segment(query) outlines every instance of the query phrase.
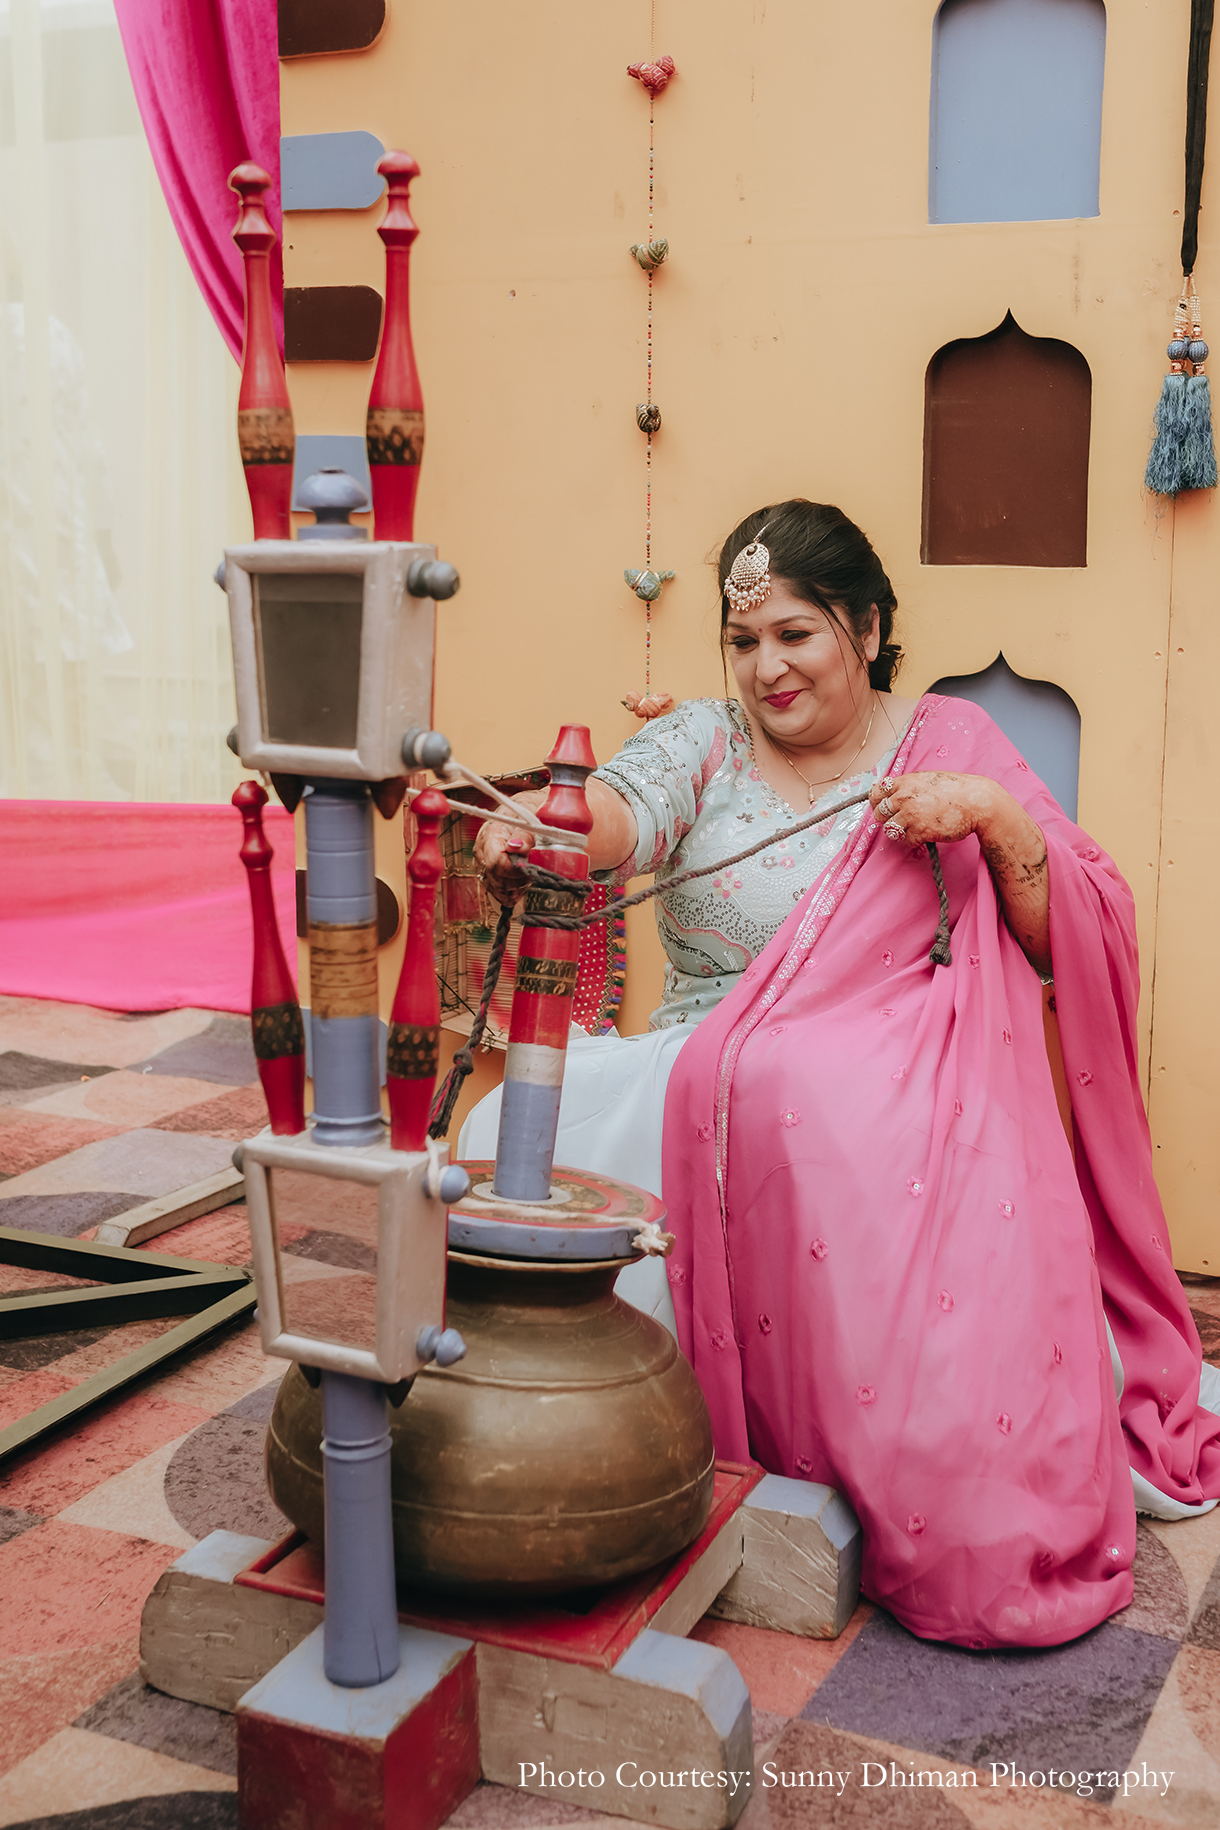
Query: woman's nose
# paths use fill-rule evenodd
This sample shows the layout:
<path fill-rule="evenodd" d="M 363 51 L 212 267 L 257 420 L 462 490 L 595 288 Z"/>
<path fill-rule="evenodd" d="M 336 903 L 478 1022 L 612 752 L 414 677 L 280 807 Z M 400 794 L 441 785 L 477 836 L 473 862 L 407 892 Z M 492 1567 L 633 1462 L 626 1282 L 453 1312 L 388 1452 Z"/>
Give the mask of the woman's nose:
<path fill-rule="evenodd" d="M 775 684 L 787 670 L 788 664 L 786 656 L 780 644 L 770 644 L 765 640 L 760 643 L 756 665 L 756 674 L 759 680 L 767 684 Z"/>

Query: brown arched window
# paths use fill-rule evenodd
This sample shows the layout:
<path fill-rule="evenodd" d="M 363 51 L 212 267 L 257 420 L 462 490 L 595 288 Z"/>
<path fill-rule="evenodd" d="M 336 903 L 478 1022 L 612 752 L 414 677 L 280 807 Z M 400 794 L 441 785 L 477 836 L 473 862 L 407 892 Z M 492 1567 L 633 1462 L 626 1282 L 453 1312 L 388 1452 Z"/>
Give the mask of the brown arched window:
<path fill-rule="evenodd" d="M 922 559 L 925 564 L 1081 567 L 1086 564 L 1087 496 L 1092 374 L 1082 353 L 1061 340 L 1028 336 L 1009 313 L 997 328 L 983 337 L 951 341 L 933 356 L 926 374 Z"/>

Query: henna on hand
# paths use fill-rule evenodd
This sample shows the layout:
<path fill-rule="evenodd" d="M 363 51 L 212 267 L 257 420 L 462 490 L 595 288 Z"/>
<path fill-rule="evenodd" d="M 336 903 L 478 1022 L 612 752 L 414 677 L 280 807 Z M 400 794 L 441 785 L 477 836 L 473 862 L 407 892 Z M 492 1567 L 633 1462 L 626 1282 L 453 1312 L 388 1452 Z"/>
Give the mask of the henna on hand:
<path fill-rule="evenodd" d="M 974 832 L 994 881 L 1007 925 L 1036 971 L 1048 977 L 1051 970 L 1049 926 L 1049 869 L 1046 840 L 1040 827 L 1013 796 L 989 778 L 937 771 L 914 774 L 878 783 L 869 796 L 875 819 L 884 826 L 887 839 L 914 847 L 935 842 L 957 842 Z"/>

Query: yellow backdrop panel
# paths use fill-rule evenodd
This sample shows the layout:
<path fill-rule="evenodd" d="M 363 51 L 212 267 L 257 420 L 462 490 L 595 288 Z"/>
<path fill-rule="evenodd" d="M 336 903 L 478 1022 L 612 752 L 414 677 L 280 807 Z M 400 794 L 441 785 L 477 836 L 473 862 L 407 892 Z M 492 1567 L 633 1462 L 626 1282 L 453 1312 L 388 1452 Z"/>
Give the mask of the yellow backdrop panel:
<path fill-rule="evenodd" d="M 679 73 L 656 103 L 656 226 L 672 250 L 656 281 L 654 394 L 665 420 L 654 447 L 653 563 L 677 571 L 653 617 L 653 681 L 682 697 L 721 691 L 710 553 L 748 508 L 792 493 L 837 502 L 869 531 L 898 590 L 906 692 L 987 666 L 1001 649 L 1016 672 L 1062 685 L 1082 712 L 1080 820 L 1117 858 L 1136 889 L 1144 970 L 1141 1061 L 1150 1072 L 1158 1167 L 1180 1264 L 1212 1271 L 1220 1262 L 1216 1214 L 1220 1159 L 1210 1093 L 1217 1081 L 1217 968 L 1209 945 L 1219 875 L 1214 723 L 1216 534 L 1210 501 L 1159 513 L 1141 485 L 1177 281 L 1188 10 L 1112 0 L 1108 10 L 1100 217 L 1083 221 L 930 226 L 926 175 L 933 0 L 876 0 L 863 33 L 858 10 L 820 0 L 657 0 L 655 42 L 645 0 L 609 8 L 467 0 L 463 7 L 394 8 L 382 39 L 368 54 L 292 61 L 281 68 L 284 133 L 365 129 L 418 157 L 412 317 L 429 421 L 416 527 L 462 569 L 462 594 L 440 610 L 436 718 L 462 757 L 484 771 L 537 761 L 564 720 L 586 721 L 604 758 L 636 727 L 618 700 L 643 681 L 644 610 L 622 583 L 623 567 L 644 565 L 644 442 L 633 417 L 645 385 L 646 281 L 627 251 L 647 231 L 648 97 L 625 73 L 627 62 L 669 51 Z M 1070 570 L 920 566 L 924 371 L 941 344 L 995 328 L 1009 309 L 1028 334 L 1068 340 L 1086 356 L 1094 381 L 1087 568 Z M 285 222 L 288 284 L 383 283 L 378 206 L 364 213 L 301 213 Z M 370 372 L 365 364 L 294 364 L 289 379 L 299 431 L 362 432 Z M 632 921 L 624 1030 L 640 1029 L 659 994 L 659 959 L 647 912 Z M 1216 260 L 1204 194 L 1198 283 L 1206 305 Z"/>

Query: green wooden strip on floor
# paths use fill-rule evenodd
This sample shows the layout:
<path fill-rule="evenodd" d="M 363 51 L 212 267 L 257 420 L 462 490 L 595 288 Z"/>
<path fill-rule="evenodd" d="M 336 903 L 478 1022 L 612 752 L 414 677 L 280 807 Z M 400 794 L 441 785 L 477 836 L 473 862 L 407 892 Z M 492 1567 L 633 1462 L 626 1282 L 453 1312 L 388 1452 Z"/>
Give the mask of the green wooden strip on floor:
<path fill-rule="evenodd" d="M 168 1278 L 122 1284 L 107 1284 L 78 1289 L 24 1293 L 0 1300 L 0 1340 L 13 1340 L 83 1328 L 117 1325 L 127 1321 L 167 1315 L 195 1313 L 248 1282 L 245 1272 L 218 1270 L 211 1274 L 175 1275 Z"/>
<path fill-rule="evenodd" d="M 258 1297 L 252 1279 L 244 1286 L 185 1322 L 24 1417 L 0 1433 L 0 1460 L 146 1373 L 176 1353 L 201 1340 L 254 1307 Z"/>
<path fill-rule="evenodd" d="M 0 1263 L 107 1281 L 129 1282 L 134 1277 L 155 1277 L 170 1274 L 201 1274 L 234 1267 L 219 1267 L 213 1262 L 188 1259 L 141 1248 L 115 1247 L 0 1226 Z"/>

